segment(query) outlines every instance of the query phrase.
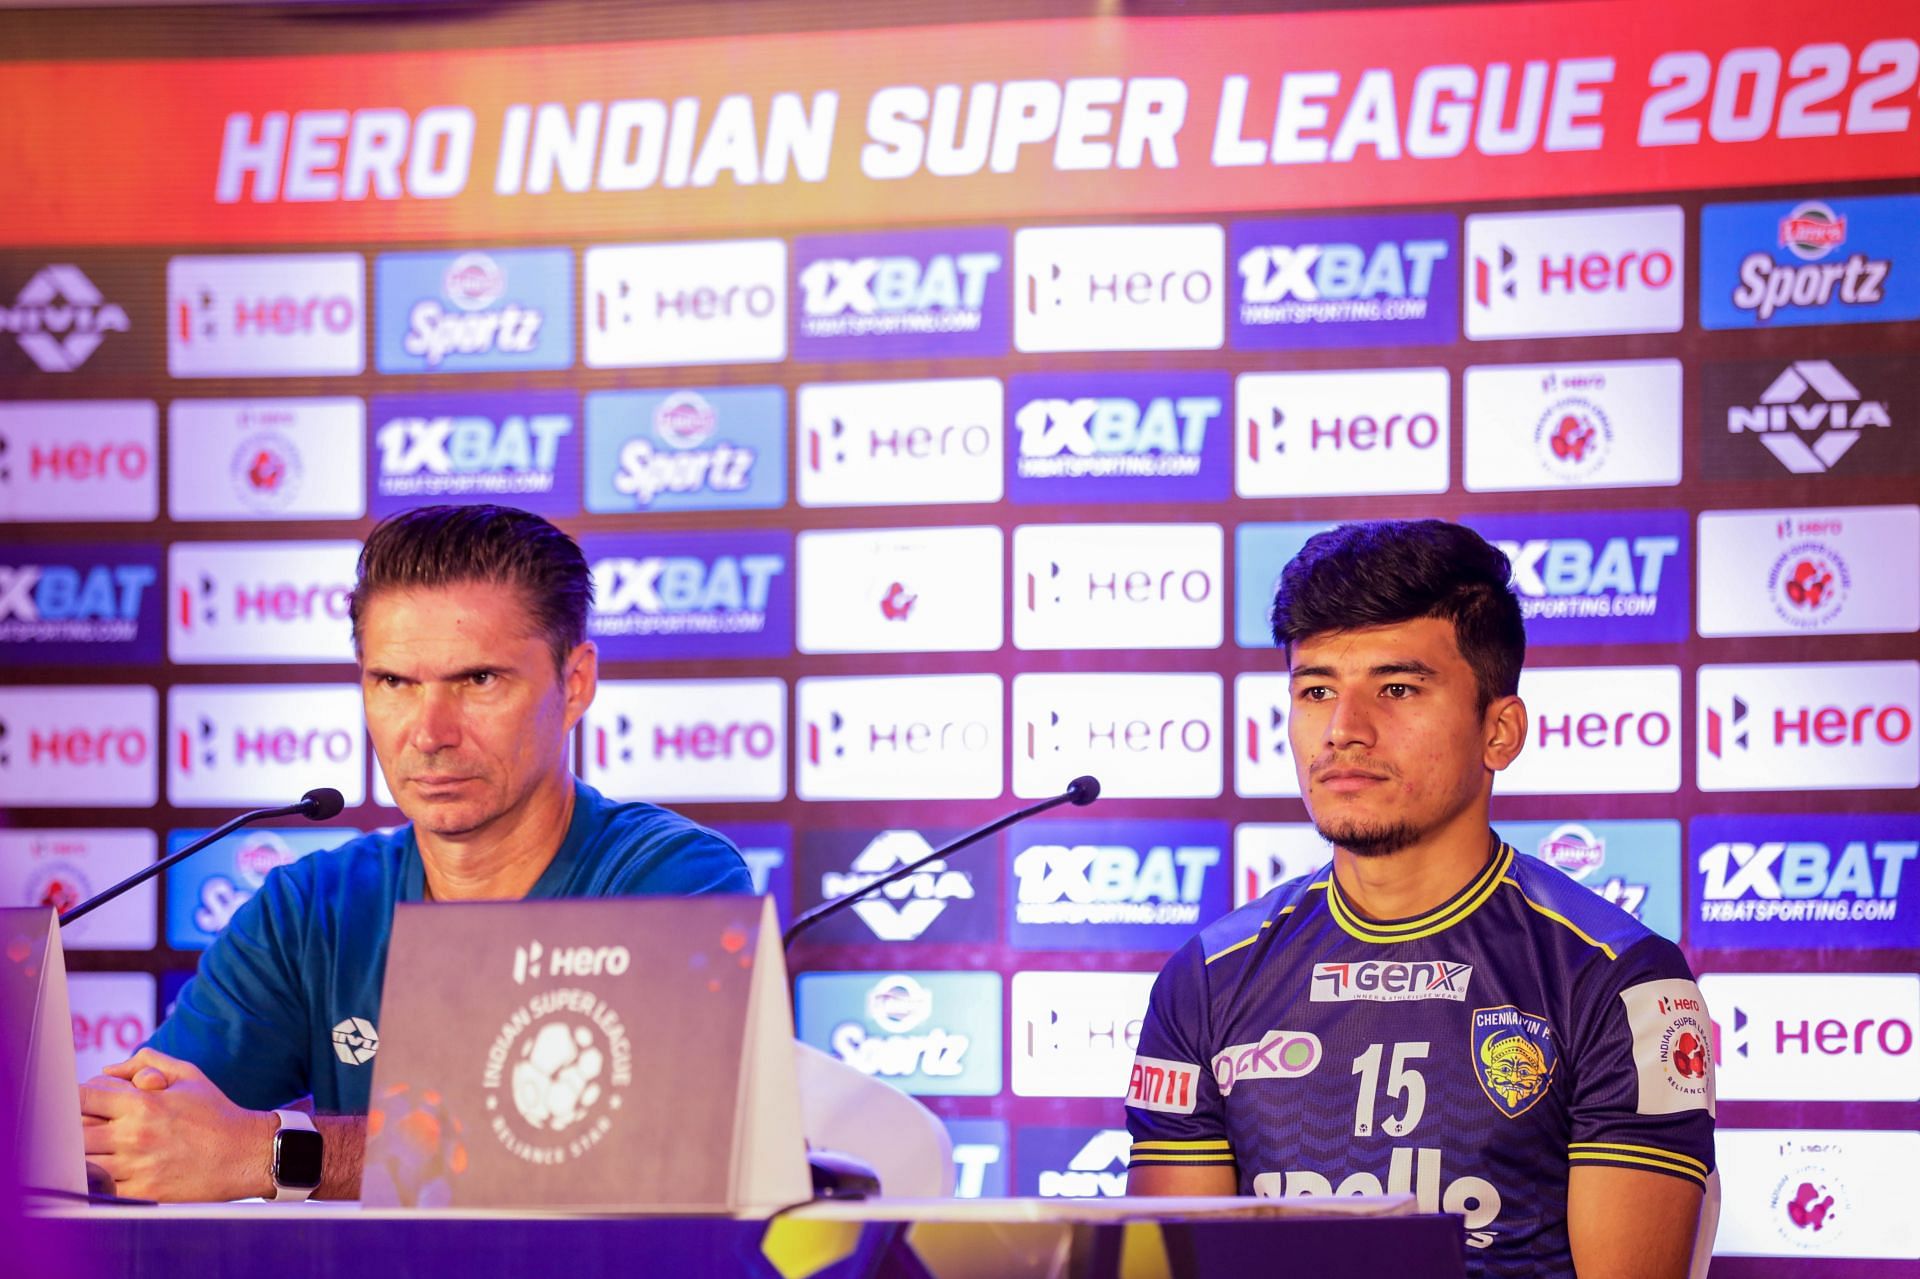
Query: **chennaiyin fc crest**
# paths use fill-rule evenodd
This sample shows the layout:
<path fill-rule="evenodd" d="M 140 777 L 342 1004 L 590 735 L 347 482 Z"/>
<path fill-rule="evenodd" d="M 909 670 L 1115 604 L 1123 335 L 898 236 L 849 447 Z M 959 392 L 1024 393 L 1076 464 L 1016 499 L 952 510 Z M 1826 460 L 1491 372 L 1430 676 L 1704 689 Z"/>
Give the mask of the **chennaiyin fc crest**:
<path fill-rule="evenodd" d="M 1546 1094 L 1559 1059 L 1552 1029 L 1544 1018 L 1506 1005 L 1494 1008 L 1477 1009 L 1473 1012 L 1471 1050 L 1477 1079 L 1488 1097 L 1509 1118 L 1518 1118 Z"/>

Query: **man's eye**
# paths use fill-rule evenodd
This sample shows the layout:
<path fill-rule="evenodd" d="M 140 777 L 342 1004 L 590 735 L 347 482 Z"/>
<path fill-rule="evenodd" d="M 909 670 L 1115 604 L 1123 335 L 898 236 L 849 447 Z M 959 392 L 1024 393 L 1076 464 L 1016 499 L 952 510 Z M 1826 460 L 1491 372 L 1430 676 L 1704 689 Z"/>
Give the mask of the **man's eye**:
<path fill-rule="evenodd" d="M 1305 700 L 1314 701 L 1324 700 L 1332 695 L 1332 690 L 1324 686 L 1310 686 L 1300 690 L 1299 696 Z"/>
<path fill-rule="evenodd" d="M 1414 695 L 1417 691 L 1416 687 L 1409 684 L 1389 684 L 1382 690 L 1391 697 L 1402 698 Z"/>
<path fill-rule="evenodd" d="M 494 672 L 488 671 L 479 671 L 474 673 L 469 677 L 475 685 L 483 687 L 495 682 L 496 676 Z"/>

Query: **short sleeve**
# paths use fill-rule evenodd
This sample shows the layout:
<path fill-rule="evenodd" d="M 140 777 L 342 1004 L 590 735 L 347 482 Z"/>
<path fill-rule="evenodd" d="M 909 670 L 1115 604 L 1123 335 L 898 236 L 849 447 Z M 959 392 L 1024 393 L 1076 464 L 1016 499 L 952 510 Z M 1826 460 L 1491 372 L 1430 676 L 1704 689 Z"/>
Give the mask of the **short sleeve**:
<path fill-rule="evenodd" d="M 650 828 L 642 832 L 611 831 L 608 861 L 613 868 L 601 893 L 608 896 L 752 894 L 752 878 L 737 848 L 722 835 L 687 821 L 675 821 L 668 829 Z"/>
<path fill-rule="evenodd" d="M 1198 937 L 1175 953 L 1161 971 L 1151 991 L 1126 1094 L 1126 1119 L 1133 1142 L 1128 1166 L 1231 1166 L 1236 1162 L 1228 1139 L 1224 1101 L 1210 1069 L 1205 1029 L 1210 1020 L 1205 962 Z"/>
<path fill-rule="evenodd" d="M 1578 1024 L 1569 1160 L 1574 1167 L 1596 1164 L 1658 1172 L 1704 1185 L 1713 1167 L 1714 1089 L 1711 1022 L 1702 996 L 1680 949 L 1662 938 L 1650 936 L 1594 972 L 1593 985 L 1578 1002 L 1585 1013 Z"/>
<path fill-rule="evenodd" d="M 258 893 L 237 911 L 200 960 L 197 972 L 181 989 L 172 1013 L 147 1042 L 157 1051 L 194 1063 L 233 1103 L 250 1110 L 274 1109 L 310 1094 L 310 1022 L 304 990 L 295 978 L 304 949 L 305 894 L 299 863 L 271 871 Z"/>

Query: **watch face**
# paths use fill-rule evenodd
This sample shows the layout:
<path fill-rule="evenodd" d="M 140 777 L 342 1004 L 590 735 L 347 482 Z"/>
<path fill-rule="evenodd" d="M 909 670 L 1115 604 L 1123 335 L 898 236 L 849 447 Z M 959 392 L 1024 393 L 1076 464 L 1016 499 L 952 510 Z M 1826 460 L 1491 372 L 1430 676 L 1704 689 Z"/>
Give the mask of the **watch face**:
<path fill-rule="evenodd" d="M 323 1141 L 319 1133 L 300 1129 L 282 1128 L 276 1133 L 271 1177 L 278 1187 L 313 1190 L 319 1185 L 321 1177 Z"/>

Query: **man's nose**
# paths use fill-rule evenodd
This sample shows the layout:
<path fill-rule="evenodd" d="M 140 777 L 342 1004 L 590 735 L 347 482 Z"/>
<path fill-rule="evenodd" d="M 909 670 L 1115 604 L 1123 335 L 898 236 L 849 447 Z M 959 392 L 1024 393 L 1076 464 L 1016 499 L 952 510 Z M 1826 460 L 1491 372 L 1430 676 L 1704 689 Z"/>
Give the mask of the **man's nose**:
<path fill-rule="evenodd" d="M 410 741 L 415 750 L 424 754 L 431 754 L 458 744 L 461 738 L 461 708 L 455 690 L 429 685 L 423 692 L 412 727 Z"/>
<path fill-rule="evenodd" d="M 1369 746 L 1373 744 L 1375 736 L 1373 708 L 1365 697 L 1340 697 L 1335 702 L 1327 723 L 1327 743 L 1336 749 L 1352 745 Z"/>

